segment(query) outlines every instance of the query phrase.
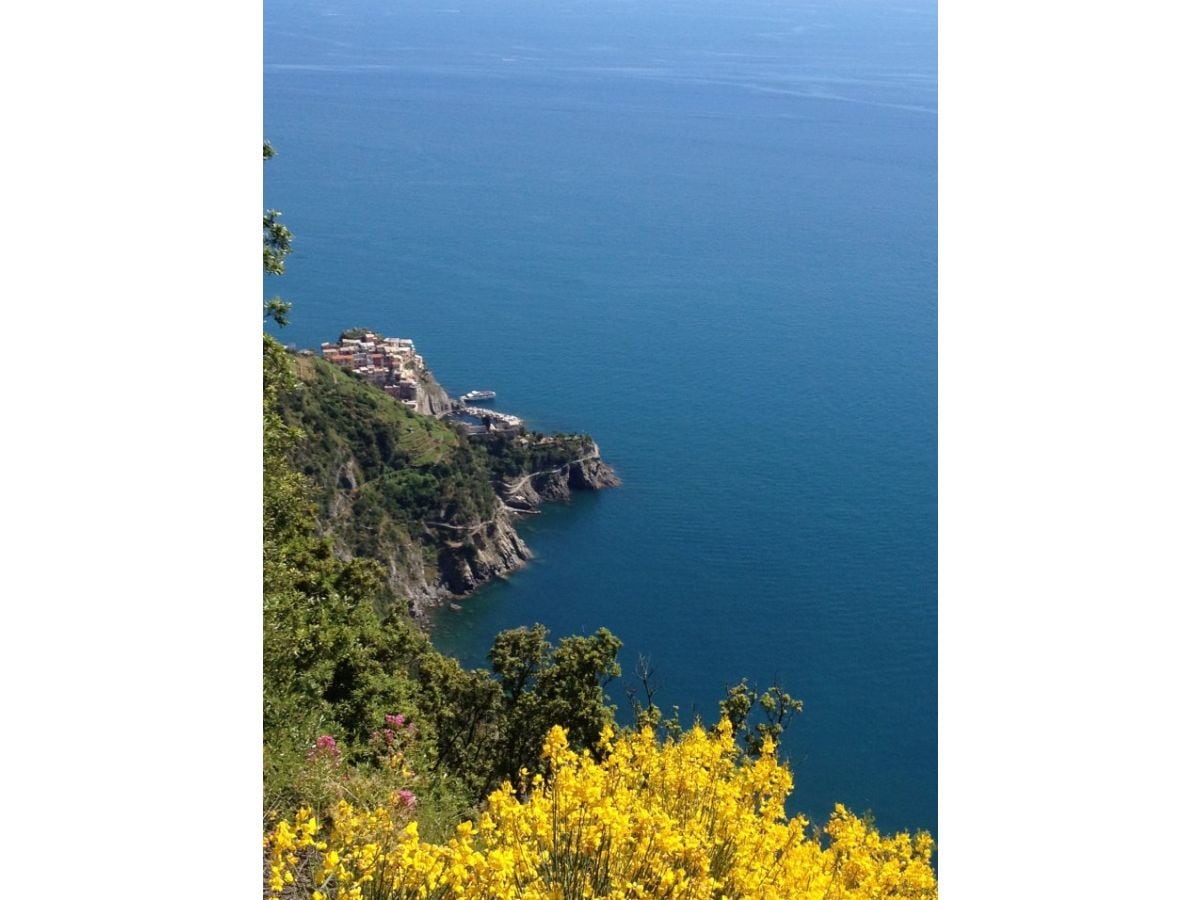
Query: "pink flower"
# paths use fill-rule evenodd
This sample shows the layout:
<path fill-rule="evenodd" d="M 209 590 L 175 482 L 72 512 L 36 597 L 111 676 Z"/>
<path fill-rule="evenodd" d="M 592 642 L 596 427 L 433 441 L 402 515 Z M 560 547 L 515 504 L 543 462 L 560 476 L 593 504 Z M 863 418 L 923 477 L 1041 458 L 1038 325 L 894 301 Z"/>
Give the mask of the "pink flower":
<path fill-rule="evenodd" d="M 407 789 L 396 792 L 395 796 L 396 804 L 404 807 L 411 810 L 416 805 L 417 799 L 413 792 Z"/>
<path fill-rule="evenodd" d="M 310 752 L 307 757 L 310 761 L 322 754 L 327 754 L 335 761 L 340 760 L 340 750 L 337 746 L 336 741 L 332 736 L 326 735 L 322 735 L 317 739 L 315 747 Z"/>
<path fill-rule="evenodd" d="M 406 720 L 402 714 L 397 714 L 395 715 L 385 715 L 385 721 L 388 725 L 398 729 L 404 727 Z"/>

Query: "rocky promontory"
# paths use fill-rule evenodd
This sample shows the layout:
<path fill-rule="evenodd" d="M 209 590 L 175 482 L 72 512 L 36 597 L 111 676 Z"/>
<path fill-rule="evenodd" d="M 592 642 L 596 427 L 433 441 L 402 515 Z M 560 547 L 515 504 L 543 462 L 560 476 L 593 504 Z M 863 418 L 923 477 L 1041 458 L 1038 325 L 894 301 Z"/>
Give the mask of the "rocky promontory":
<path fill-rule="evenodd" d="M 583 455 L 554 466 L 530 472 L 508 480 L 501 479 L 495 482 L 497 492 L 506 507 L 518 514 L 534 513 L 542 503 L 568 501 L 573 490 L 596 490 L 619 486 L 621 482 L 612 468 L 601 459 L 599 449 L 594 441 L 587 440 Z"/>
<path fill-rule="evenodd" d="M 340 556 L 371 558 L 382 566 L 389 602 L 400 602 L 421 622 L 440 603 L 461 598 L 521 567 L 534 554 L 515 529 L 515 518 L 536 513 L 542 503 L 567 501 L 574 490 L 601 490 L 621 483 L 587 435 L 542 435 L 520 428 L 471 433 L 446 418 L 457 406 L 410 345 L 385 338 L 402 352 L 407 369 L 392 368 L 385 377 L 307 354 L 292 356 L 297 388 L 280 398 L 283 417 L 305 434 L 293 450 L 293 464 L 314 482 L 322 529 Z"/>

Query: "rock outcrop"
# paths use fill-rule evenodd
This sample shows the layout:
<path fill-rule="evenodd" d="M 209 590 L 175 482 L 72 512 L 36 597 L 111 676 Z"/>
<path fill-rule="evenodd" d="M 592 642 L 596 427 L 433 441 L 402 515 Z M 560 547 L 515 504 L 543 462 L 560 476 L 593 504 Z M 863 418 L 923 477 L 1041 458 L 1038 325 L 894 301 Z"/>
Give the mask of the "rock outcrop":
<path fill-rule="evenodd" d="M 416 393 L 417 412 L 424 415 L 439 417 L 449 412 L 452 408 L 452 400 L 445 390 L 433 377 L 428 371 L 423 371 L 418 381 Z"/>
<path fill-rule="evenodd" d="M 458 535 L 444 543 L 439 554 L 439 567 L 442 585 L 452 594 L 460 596 L 470 593 L 492 580 L 503 577 L 523 565 L 533 554 L 516 532 L 506 511 L 500 509 L 495 518 L 472 528 L 468 534 Z"/>
<path fill-rule="evenodd" d="M 498 494 L 506 507 L 518 514 L 528 514 L 536 512 L 543 502 L 568 502 L 572 490 L 595 490 L 619 486 L 621 482 L 611 467 L 601 459 L 599 449 L 595 442 L 589 442 L 583 456 L 553 468 L 532 472 L 513 479 L 494 482 Z"/>
<path fill-rule="evenodd" d="M 505 577 L 523 566 L 534 554 L 517 533 L 506 509 L 498 508 L 494 518 L 461 528 L 442 528 L 443 535 L 434 548 L 436 562 L 429 564 L 430 547 L 414 543 L 395 542 L 383 552 L 389 587 L 395 596 L 406 598 L 409 611 L 417 621 L 426 625 L 434 608 L 472 593 L 491 581 Z"/>
<path fill-rule="evenodd" d="M 465 522 L 423 521 L 421 534 L 414 536 L 398 528 L 380 528 L 367 537 L 355 511 L 355 498 L 366 478 L 352 452 L 343 449 L 333 469 L 337 477 L 332 490 L 327 490 L 321 520 L 324 531 L 333 541 L 339 557 L 366 556 L 383 564 L 388 589 L 395 598 L 405 598 L 410 613 L 420 622 L 427 623 L 430 610 L 446 602 L 464 597 L 491 581 L 506 576 L 523 566 L 534 555 L 515 529 L 512 512 L 496 497 L 489 519 L 473 518 Z"/>

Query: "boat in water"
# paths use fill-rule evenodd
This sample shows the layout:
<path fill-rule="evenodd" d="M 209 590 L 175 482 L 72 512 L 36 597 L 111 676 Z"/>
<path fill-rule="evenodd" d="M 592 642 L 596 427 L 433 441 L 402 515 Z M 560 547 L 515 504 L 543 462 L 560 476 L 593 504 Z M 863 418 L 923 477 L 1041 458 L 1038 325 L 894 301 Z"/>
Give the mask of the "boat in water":
<path fill-rule="evenodd" d="M 489 401 L 495 399 L 496 395 L 496 391 L 484 390 L 473 390 L 459 397 L 460 402 L 467 403 L 481 401 Z"/>

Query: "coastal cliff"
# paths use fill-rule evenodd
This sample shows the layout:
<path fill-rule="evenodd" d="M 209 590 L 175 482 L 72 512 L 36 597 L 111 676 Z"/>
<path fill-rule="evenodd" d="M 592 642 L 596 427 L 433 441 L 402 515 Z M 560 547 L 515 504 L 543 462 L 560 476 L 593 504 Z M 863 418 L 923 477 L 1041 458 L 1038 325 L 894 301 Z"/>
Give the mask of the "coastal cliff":
<path fill-rule="evenodd" d="M 421 373 L 416 385 L 416 396 L 417 412 L 423 415 L 439 417 L 444 415 L 452 410 L 452 400 L 446 391 L 433 377 L 428 371 Z"/>
<path fill-rule="evenodd" d="M 296 388 L 280 397 L 283 419 L 304 433 L 291 452 L 293 465 L 313 482 L 322 531 L 333 540 L 339 556 L 375 559 L 385 570 L 388 594 L 383 604 L 400 602 L 421 622 L 437 604 L 463 597 L 521 567 L 533 554 L 514 528 L 515 517 L 534 513 L 542 503 L 568 500 L 572 490 L 596 490 L 620 484 L 592 439 L 584 435 L 488 434 L 472 440 L 437 415 L 452 408 L 452 400 L 428 371 L 419 383 L 415 411 L 359 377 L 314 356 L 292 356 Z"/>

